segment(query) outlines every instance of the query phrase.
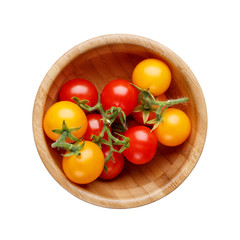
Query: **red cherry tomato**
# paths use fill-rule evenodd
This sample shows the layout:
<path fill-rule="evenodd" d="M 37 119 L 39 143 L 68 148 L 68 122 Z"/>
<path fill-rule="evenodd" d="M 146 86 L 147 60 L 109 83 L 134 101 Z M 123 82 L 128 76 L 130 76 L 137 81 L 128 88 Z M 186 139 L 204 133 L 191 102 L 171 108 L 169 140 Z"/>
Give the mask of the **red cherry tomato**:
<path fill-rule="evenodd" d="M 109 109 L 113 106 L 117 107 L 121 107 L 127 117 L 135 108 L 137 104 L 138 98 L 138 93 L 137 89 L 132 86 L 128 81 L 120 79 L 118 79 L 110 82 L 106 85 L 105 86 L 102 92 L 101 97 L 101 102 L 105 111 Z"/>
<path fill-rule="evenodd" d="M 155 135 L 148 127 L 142 126 L 137 126 L 132 128 L 131 128 L 124 133 L 124 136 L 128 137 L 130 140 L 130 146 L 127 150 L 126 148 L 123 152 L 123 155 L 131 162 L 138 165 L 147 163 L 148 162 L 153 158 L 156 152 L 157 148 L 157 139 Z"/>
<path fill-rule="evenodd" d="M 87 104 L 92 107 L 92 106 L 96 105 L 96 104 L 98 100 L 98 93 L 96 88 L 91 82 L 84 79 L 72 79 L 67 82 L 61 87 L 59 95 L 60 101 L 70 101 L 75 103 L 72 97 L 77 97 L 81 100 L 83 100 L 85 99 L 89 101 Z"/>
<path fill-rule="evenodd" d="M 89 141 L 93 140 L 91 138 L 91 135 L 94 135 L 99 136 L 104 126 L 104 124 L 102 120 L 101 121 L 102 117 L 101 114 L 89 114 L 88 116 L 87 114 L 87 118 L 88 124 L 87 129 L 84 136 L 84 139 Z M 108 140 L 108 136 L 106 132 L 105 133 L 103 138 L 107 140 Z"/>
<path fill-rule="evenodd" d="M 115 152 L 113 152 L 113 160 L 111 159 L 106 163 L 107 169 L 108 167 L 108 172 L 105 171 L 105 169 L 103 169 L 102 174 L 101 172 L 100 178 L 105 180 L 109 180 L 113 179 L 119 175 L 122 171 L 124 166 L 125 161 L 123 155 L 119 153 Z M 109 154 L 110 150 L 109 146 L 105 145 L 102 146 L 102 151 L 105 157 Z M 114 159 L 114 163 L 113 161 Z"/>

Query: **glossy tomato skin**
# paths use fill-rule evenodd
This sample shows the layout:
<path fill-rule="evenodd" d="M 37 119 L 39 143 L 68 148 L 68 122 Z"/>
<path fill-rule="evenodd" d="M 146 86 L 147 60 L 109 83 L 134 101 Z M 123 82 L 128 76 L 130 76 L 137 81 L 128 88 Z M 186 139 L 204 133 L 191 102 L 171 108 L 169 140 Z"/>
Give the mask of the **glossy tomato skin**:
<path fill-rule="evenodd" d="M 89 101 L 87 104 L 92 107 L 92 106 L 96 105 L 96 104 L 98 100 L 98 93 L 96 88 L 90 81 L 83 79 L 74 79 L 70 80 L 63 85 L 60 90 L 59 97 L 60 101 L 70 101 L 74 103 L 74 99 L 73 101 L 72 97 L 77 97 L 81 100 L 83 100 L 85 99 Z"/>
<path fill-rule="evenodd" d="M 99 147 L 94 143 L 89 141 L 85 141 L 85 145 L 81 151 L 81 155 L 79 156 L 74 155 L 67 157 L 63 157 L 62 162 L 62 164 L 63 170 L 68 179 L 69 179 L 73 182 L 79 184 L 87 184 L 93 181 L 98 178 L 102 171 L 104 167 L 104 157 L 103 153 Z"/>
<path fill-rule="evenodd" d="M 88 124 L 87 129 L 84 135 L 84 139 L 89 141 L 93 140 L 91 139 L 91 135 L 94 135 L 99 136 L 100 132 L 101 133 L 104 126 L 104 124 L 102 120 L 101 121 L 102 117 L 101 114 L 89 114 L 88 116 L 87 114 L 87 118 Z M 108 140 L 108 136 L 106 132 L 105 133 L 103 138 L 107 140 Z"/>
<path fill-rule="evenodd" d="M 135 108 L 137 104 L 138 98 L 138 93 L 137 89 L 132 86 L 128 81 L 120 79 L 116 79 L 108 83 L 104 88 L 101 95 L 101 100 L 103 107 L 105 111 L 109 109 L 113 106 L 117 107 L 121 107 L 127 117 Z"/>
<path fill-rule="evenodd" d="M 140 124 L 144 125 L 143 118 L 143 112 L 133 112 L 132 115 L 135 120 Z M 167 101 L 167 98 L 165 94 L 162 94 L 158 96 L 157 95 L 156 100 L 161 101 Z M 149 115 L 148 120 L 149 121 L 155 118 L 156 118 L 156 114 L 153 112 L 149 111 Z M 146 124 L 145 122 L 145 125 L 150 126 L 153 124 Z M 152 106 L 155 107 L 157 110 L 157 106 Z"/>
<path fill-rule="evenodd" d="M 48 137 L 54 141 L 57 141 L 60 135 L 52 132 L 52 130 L 57 129 L 61 129 L 62 127 L 63 120 L 65 120 L 66 124 L 67 124 L 68 128 L 77 127 L 81 127 L 80 129 L 72 133 L 75 137 L 80 138 L 83 136 L 86 131 L 87 127 L 87 119 L 85 114 L 81 108 L 80 108 L 75 104 L 71 102 L 67 101 L 61 101 L 52 105 L 47 111 L 44 117 L 43 121 L 43 125 L 44 131 Z M 71 140 L 67 138 L 67 142 L 71 142 Z"/>
<path fill-rule="evenodd" d="M 104 171 L 106 170 L 104 169 L 99 177 L 104 180 L 110 180 L 116 178 L 122 171 L 124 167 L 125 161 L 123 155 L 119 153 L 115 152 L 113 152 L 113 153 L 112 157 L 113 155 L 114 163 L 112 159 L 111 159 L 106 163 L 107 169 L 108 167 L 108 172 Z M 109 154 L 110 150 L 109 146 L 103 144 L 102 149 L 105 158 L 108 154 Z"/>
<path fill-rule="evenodd" d="M 124 134 L 124 136 L 128 137 L 130 140 L 130 146 L 129 148 L 124 150 L 123 153 L 127 160 L 133 163 L 138 165 L 147 163 L 148 162 L 155 156 L 157 148 L 157 139 L 155 135 L 148 127 L 142 126 L 137 126 L 127 130 Z"/>
<path fill-rule="evenodd" d="M 157 137 L 159 142 L 164 145 L 169 146 L 176 146 L 181 144 L 189 137 L 191 130 L 191 123 L 189 117 L 182 111 L 178 109 L 174 108 L 168 108 L 165 113 L 163 117 L 163 121 L 160 124 L 154 131 L 154 132 Z"/>
<path fill-rule="evenodd" d="M 161 95 L 163 93 L 167 90 L 170 85 L 171 81 L 171 72 L 169 68 L 163 61 L 157 59 L 153 59 L 149 58 L 151 59 L 146 59 L 140 62 L 135 68 L 132 75 L 132 80 L 135 85 L 143 89 L 148 89 L 149 87 L 149 91 L 155 96 Z"/>

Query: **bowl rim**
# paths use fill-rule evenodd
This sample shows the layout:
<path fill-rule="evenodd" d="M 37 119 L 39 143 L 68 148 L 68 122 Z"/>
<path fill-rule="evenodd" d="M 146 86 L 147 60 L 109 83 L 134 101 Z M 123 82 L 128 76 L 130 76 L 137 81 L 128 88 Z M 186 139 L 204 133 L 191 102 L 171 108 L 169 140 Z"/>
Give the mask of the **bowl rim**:
<path fill-rule="evenodd" d="M 37 150 L 42 161 L 48 171 L 55 180 L 66 190 L 78 198 L 84 201 L 98 206 L 110 208 L 129 208 L 142 206 L 156 201 L 166 196 L 180 186 L 190 174 L 198 162 L 203 150 L 206 140 L 208 123 L 207 116 L 207 111 L 205 99 L 201 88 L 194 74 L 185 62 L 175 53 L 161 43 L 145 37 L 131 34 L 109 34 L 92 38 L 76 45 L 60 57 L 51 67 L 43 79 L 38 89 L 34 103 L 32 117 L 32 126 L 34 139 Z M 137 45 L 150 50 L 159 55 L 161 51 L 161 56 L 168 58 L 169 54 L 170 54 L 180 62 L 187 70 L 191 75 L 191 80 L 197 85 L 201 99 L 202 106 L 201 107 L 201 111 L 203 111 L 206 128 L 202 135 L 203 141 L 199 147 L 200 149 L 196 161 L 187 161 L 181 168 L 178 174 L 171 179 L 162 189 L 155 189 L 155 191 L 149 195 L 132 199 L 131 198 L 114 200 L 112 199 L 105 198 L 79 188 L 68 180 L 62 172 L 61 174 L 52 161 L 48 160 L 52 158 L 45 140 L 42 123 L 44 106 L 46 102 L 47 94 L 56 78 L 65 66 L 66 66 L 77 57 L 87 51 L 109 44 L 117 44 L 119 43 L 130 44 Z M 45 101 L 38 101 L 39 96 L 43 97 Z"/>

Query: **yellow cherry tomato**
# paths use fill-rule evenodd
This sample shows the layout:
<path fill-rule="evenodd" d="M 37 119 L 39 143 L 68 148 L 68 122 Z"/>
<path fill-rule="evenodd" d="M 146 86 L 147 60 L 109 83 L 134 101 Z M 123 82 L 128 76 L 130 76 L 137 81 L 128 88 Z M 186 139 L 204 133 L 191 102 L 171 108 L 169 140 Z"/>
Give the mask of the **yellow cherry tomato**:
<path fill-rule="evenodd" d="M 87 119 L 85 114 L 81 108 L 79 107 L 74 103 L 67 101 L 61 101 L 52 105 L 47 111 L 44 117 L 43 123 L 43 127 L 45 132 L 48 137 L 54 141 L 57 141 L 60 135 L 52 132 L 52 130 L 57 129 L 61 129 L 63 121 L 64 119 L 66 123 L 68 128 L 77 127 L 82 127 L 78 130 L 73 132 L 71 132 L 75 137 L 80 138 L 85 134 L 87 127 Z M 67 142 L 71 142 L 71 140 L 67 138 Z"/>
<path fill-rule="evenodd" d="M 182 111 L 178 109 L 174 108 L 168 108 L 165 113 L 163 117 L 163 122 L 160 123 L 158 127 L 154 130 L 154 132 L 158 139 L 158 141 L 164 145 L 169 146 L 176 146 L 181 144 L 187 139 L 190 134 L 191 130 L 191 123 L 189 117 Z"/>
<path fill-rule="evenodd" d="M 135 67 L 135 68 L 132 75 L 132 80 L 133 84 L 143 89 L 147 89 L 149 88 L 150 93 L 151 93 L 155 96 L 161 95 L 162 94 L 167 90 L 171 82 L 171 72 L 169 68 L 164 62 L 157 59 L 146 59 L 142 61 Z"/>
<path fill-rule="evenodd" d="M 62 164 L 63 170 L 66 176 L 73 182 L 79 184 L 86 184 L 91 182 L 98 178 L 102 172 L 104 167 L 104 156 L 102 150 L 94 143 L 89 141 L 85 141 L 85 144 L 83 148 L 80 152 L 81 152 L 80 156 L 73 155 L 68 157 L 63 157 Z"/>

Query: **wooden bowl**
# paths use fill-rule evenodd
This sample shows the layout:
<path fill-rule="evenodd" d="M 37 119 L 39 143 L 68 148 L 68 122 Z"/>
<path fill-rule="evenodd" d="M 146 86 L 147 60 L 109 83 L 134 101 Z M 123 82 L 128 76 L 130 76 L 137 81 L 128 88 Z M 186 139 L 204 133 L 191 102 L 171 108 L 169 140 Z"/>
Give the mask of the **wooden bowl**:
<path fill-rule="evenodd" d="M 179 186 L 188 176 L 196 164 L 202 152 L 205 141 L 207 129 L 207 114 L 205 102 L 203 94 L 198 82 L 189 67 L 184 63 L 182 59 L 166 47 L 157 42 L 140 36 L 120 34 L 101 36 L 84 42 L 76 46 L 62 56 L 52 67 L 48 72 L 40 85 L 35 101 L 33 112 L 33 130 L 35 142 L 40 156 L 47 169 L 56 181 L 64 188 L 75 196 L 90 203 L 100 206 L 112 208 L 128 208 L 135 207 L 147 204 L 157 200 L 167 195 Z M 83 78 L 92 82 L 100 92 L 109 81 L 116 79 L 124 79 L 131 81 L 132 72 L 137 63 L 146 58 L 155 58 L 160 59 L 167 63 L 171 70 L 172 74 L 172 82 L 169 89 L 166 93 L 168 98 L 189 97 L 190 101 L 186 104 L 180 104 L 177 107 L 185 111 L 191 120 L 192 126 L 192 131 L 190 136 L 185 143 L 177 147 L 164 147 L 159 144 L 157 153 L 153 160 L 146 164 L 141 166 L 134 165 L 126 161 L 126 165 L 123 172 L 114 180 L 110 181 L 97 180 L 87 185 L 78 185 L 73 183 L 67 179 L 62 170 L 61 161 L 61 156 L 57 150 L 50 148 L 51 140 L 44 134 L 42 125 L 43 117 L 48 108 L 58 100 L 58 96 L 59 90 L 64 83 L 73 78 Z"/>

